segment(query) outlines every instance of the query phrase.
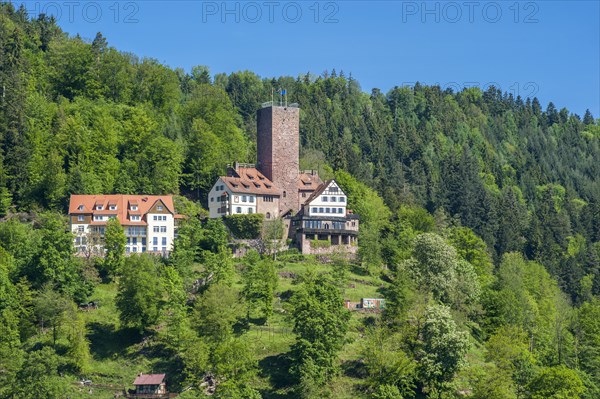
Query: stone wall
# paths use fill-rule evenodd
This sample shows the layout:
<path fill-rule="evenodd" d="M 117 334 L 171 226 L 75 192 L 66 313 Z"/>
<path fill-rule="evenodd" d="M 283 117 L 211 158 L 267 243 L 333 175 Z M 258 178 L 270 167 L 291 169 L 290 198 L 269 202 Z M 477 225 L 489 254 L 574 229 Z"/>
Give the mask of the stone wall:
<path fill-rule="evenodd" d="M 299 108 L 270 106 L 260 109 L 257 113 L 257 153 L 258 169 L 277 186 L 282 190 L 279 205 L 280 214 L 291 208 L 294 214 L 299 210 L 298 188 L 299 166 Z"/>

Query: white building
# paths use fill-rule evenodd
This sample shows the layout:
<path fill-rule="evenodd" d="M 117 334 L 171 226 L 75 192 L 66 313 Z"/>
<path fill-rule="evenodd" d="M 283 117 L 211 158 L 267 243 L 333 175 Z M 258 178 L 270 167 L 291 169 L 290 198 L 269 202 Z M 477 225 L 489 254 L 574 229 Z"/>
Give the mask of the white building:
<path fill-rule="evenodd" d="M 304 254 L 320 254 L 333 252 L 341 250 L 354 255 L 357 251 L 357 240 L 359 228 L 359 217 L 347 209 L 347 196 L 334 180 L 329 180 L 321 185 L 306 201 L 303 207 L 292 219 L 290 235 Z"/>
<path fill-rule="evenodd" d="M 322 188 L 314 192 L 311 197 L 308 198 L 305 205 L 305 212 L 307 216 L 336 217 L 345 217 L 346 213 L 347 197 L 334 180 L 327 181 Z"/>
<path fill-rule="evenodd" d="M 219 177 L 208 195 L 209 215 L 210 218 L 216 218 L 228 215 L 262 213 L 268 219 L 273 219 L 279 217 L 279 204 L 281 192 L 274 184 L 252 165 L 236 164 L 233 168 L 229 168 L 228 175 Z"/>
<path fill-rule="evenodd" d="M 72 195 L 70 199 L 69 213 L 71 230 L 75 236 L 74 244 L 78 253 L 90 255 L 103 255 L 102 241 L 105 233 L 106 223 L 112 218 L 117 218 L 123 227 L 127 239 L 126 248 L 126 253 L 139 253 L 148 252 L 166 255 L 171 251 L 176 233 L 176 225 L 175 220 L 181 216 L 175 214 L 172 197 L 168 195 L 158 196 L 134 195 Z"/>

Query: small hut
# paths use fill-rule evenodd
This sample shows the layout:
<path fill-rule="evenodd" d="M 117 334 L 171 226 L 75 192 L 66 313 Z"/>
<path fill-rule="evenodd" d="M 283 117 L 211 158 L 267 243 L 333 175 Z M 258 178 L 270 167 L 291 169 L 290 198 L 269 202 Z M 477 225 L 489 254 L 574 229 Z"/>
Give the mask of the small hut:
<path fill-rule="evenodd" d="M 158 398 L 164 396 L 165 397 L 169 397 L 166 387 L 166 374 L 144 374 L 140 373 L 132 384 L 135 386 L 135 391 L 134 398 Z"/>

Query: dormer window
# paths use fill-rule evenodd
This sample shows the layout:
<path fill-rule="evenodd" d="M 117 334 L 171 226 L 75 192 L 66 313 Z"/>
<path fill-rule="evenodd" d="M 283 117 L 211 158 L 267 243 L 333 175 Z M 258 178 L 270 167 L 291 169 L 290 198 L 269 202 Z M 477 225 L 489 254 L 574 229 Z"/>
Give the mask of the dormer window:
<path fill-rule="evenodd" d="M 116 205 L 109 205 L 109 210 L 117 210 L 117 209 Z"/>
<path fill-rule="evenodd" d="M 96 205 L 96 210 L 102 210 L 104 209 L 103 205 Z"/>
<path fill-rule="evenodd" d="M 244 188 L 249 189 L 250 186 L 244 183 L 242 183 L 244 187 Z"/>
<path fill-rule="evenodd" d="M 141 216 L 139 215 L 131 215 L 130 219 L 132 220 L 130 221 L 139 221 L 141 220 Z"/>
<path fill-rule="evenodd" d="M 131 209 L 132 211 L 136 211 L 138 210 L 138 206 L 136 205 L 131 205 Z"/>
<path fill-rule="evenodd" d="M 83 211 L 84 209 L 84 205 L 79 205 L 78 209 L 79 211 Z"/>

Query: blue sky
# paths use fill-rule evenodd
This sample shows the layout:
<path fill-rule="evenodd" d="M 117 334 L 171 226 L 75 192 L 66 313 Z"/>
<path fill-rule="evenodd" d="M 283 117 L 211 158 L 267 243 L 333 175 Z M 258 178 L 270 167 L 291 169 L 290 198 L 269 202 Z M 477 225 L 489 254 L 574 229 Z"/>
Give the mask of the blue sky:
<path fill-rule="evenodd" d="M 581 116 L 588 107 L 596 117 L 600 117 L 600 1 L 594 1 L 367 1 L 164 1 L 29 1 L 25 3 L 31 15 L 41 11 L 57 16 L 59 24 L 66 32 L 91 39 L 101 30 L 111 46 L 145 57 L 152 57 L 172 67 L 181 67 L 188 71 L 195 65 L 206 65 L 214 73 L 250 70 L 264 77 L 310 73 L 317 74 L 334 69 L 353 75 L 367 92 L 376 87 L 386 92 L 394 86 L 419 82 L 456 88 L 494 84 L 503 90 L 524 96 L 537 95 L 544 108 L 550 100 L 559 108 L 565 107 Z"/>

